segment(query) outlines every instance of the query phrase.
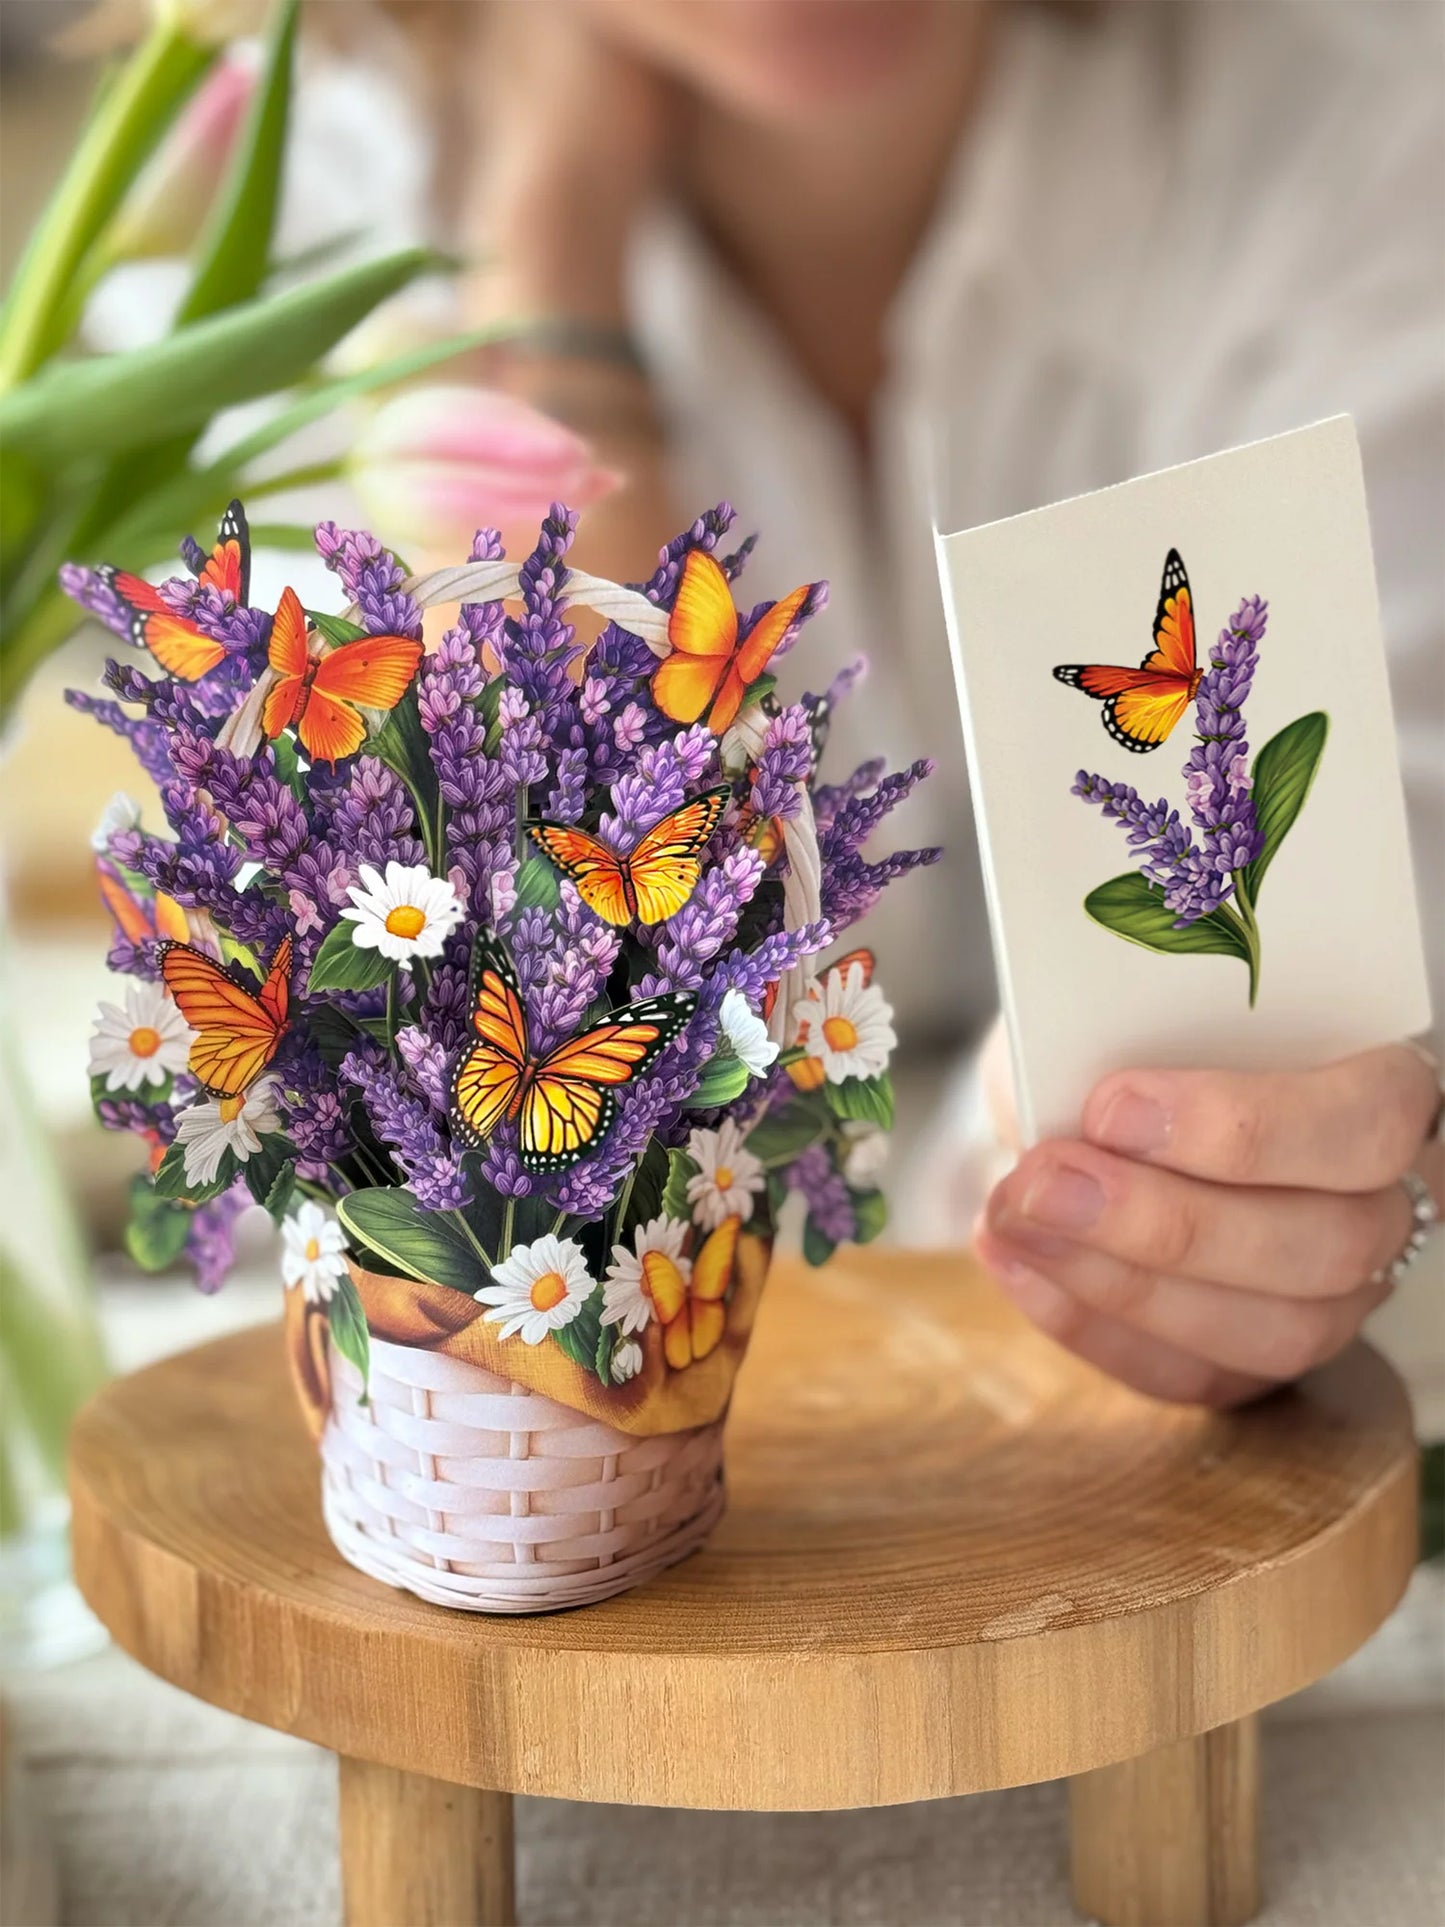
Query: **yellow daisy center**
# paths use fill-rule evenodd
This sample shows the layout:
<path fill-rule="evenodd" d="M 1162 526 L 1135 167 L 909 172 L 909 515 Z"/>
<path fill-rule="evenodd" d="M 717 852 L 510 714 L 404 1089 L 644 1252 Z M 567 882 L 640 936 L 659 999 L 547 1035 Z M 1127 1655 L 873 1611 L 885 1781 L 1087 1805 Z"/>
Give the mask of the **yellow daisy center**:
<path fill-rule="evenodd" d="M 724 1193 L 730 1190 L 735 1180 L 734 1173 L 730 1166 L 723 1165 L 715 1168 L 714 1175 L 714 1184 L 716 1189 Z"/>
<path fill-rule="evenodd" d="M 313 1263 L 319 1259 L 320 1253 L 320 1244 L 318 1238 L 312 1237 L 307 1243 L 304 1249 L 304 1255 L 307 1261 Z"/>
<path fill-rule="evenodd" d="M 859 1040 L 858 1032 L 851 1020 L 844 1016 L 832 1016 L 825 1019 L 822 1028 L 824 1040 L 831 1051 L 845 1053 L 856 1048 Z"/>
<path fill-rule="evenodd" d="M 413 905 L 401 905 L 389 912 L 385 920 L 385 928 L 388 933 L 406 940 L 411 940 L 418 936 L 425 927 L 426 917 L 423 911 Z"/>
<path fill-rule="evenodd" d="M 162 1041 L 160 1034 L 154 1027 L 142 1025 L 132 1030 L 129 1037 L 129 1048 L 132 1055 L 138 1058 L 147 1059 L 154 1055 L 161 1045 Z"/>
<path fill-rule="evenodd" d="M 554 1308 L 565 1299 L 567 1292 L 566 1281 L 560 1272 L 553 1270 L 543 1274 L 536 1279 L 530 1290 L 530 1301 L 535 1310 L 545 1312 Z"/>

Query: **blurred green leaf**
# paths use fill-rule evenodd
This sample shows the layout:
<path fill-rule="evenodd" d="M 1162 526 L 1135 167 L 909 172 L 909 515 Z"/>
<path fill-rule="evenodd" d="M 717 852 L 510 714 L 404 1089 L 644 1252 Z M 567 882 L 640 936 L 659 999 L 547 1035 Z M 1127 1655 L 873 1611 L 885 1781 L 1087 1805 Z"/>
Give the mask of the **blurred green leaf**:
<path fill-rule="evenodd" d="M 198 430 L 220 409 L 294 383 L 382 300 L 437 264 L 437 255 L 415 247 L 344 271 L 326 279 L 270 298 L 249 302 L 189 327 L 164 340 L 133 351 L 57 367 L 0 399 L 0 439 L 48 466 L 111 454 L 156 441 L 158 431 Z"/>
<path fill-rule="evenodd" d="M 845 1120 L 867 1122 L 891 1131 L 894 1120 L 894 1095 L 890 1076 L 886 1072 L 870 1078 L 849 1077 L 836 1084 L 829 1082 L 823 1087 L 827 1102 L 835 1115 Z"/>
<path fill-rule="evenodd" d="M 151 1273 L 166 1271 L 177 1261 L 185 1247 L 193 1214 L 187 1205 L 160 1197 L 147 1176 L 137 1175 L 130 1184 L 131 1213 L 123 1234 L 123 1241 L 128 1254 L 141 1269 Z"/>
<path fill-rule="evenodd" d="M 870 1242 L 878 1236 L 885 1227 L 888 1219 L 888 1207 L 886 1198 L 880 1190 L 871 1189 L 866 1191 L 852 1191 L 851 1196 L 855 1217 L 855 1242 L 861 1245 Z"/>
<path fill-rule="evenodd" d="M 87 255 L 140 170 L 215 57 L 215 46 L 196 46 L 164 18 L 98 99 L 63 177 L 33 229 L 15 273 L 0 322 L 0 393 L 29 377 L 59 345 L 57 322 L 77 311 L 70 299 L 73 283 Z"/>
<path fill-rule="evenodd" d="M 200 244 L 194 278 L 176 319 L 178 328 L 254 297 L 267 274 L 284 161 L 299 0 L 282 0 L 274 13 L 265 62 L 244 129 L 221 193 L 211 211 Z"/>

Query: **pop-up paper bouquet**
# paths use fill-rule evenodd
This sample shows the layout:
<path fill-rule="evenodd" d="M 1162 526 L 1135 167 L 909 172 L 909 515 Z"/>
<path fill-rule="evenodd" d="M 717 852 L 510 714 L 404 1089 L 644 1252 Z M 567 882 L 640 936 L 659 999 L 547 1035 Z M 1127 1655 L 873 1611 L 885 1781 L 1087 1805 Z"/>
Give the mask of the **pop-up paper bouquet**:
<path fill-rule="evenodd" d="M 187 545 L 188 576 L 155 586 L 115 570 L 65 572 L 69 591 L 142 653 L 105 671 L 110 696 L 71 699 L 130 740 L 161 794 L 169 835 L 116 802 L 98 834 L 101 887 L 118 929 L 110 963 L 129 980 L 121 1003 L 102 1007 L 91 1063 L 99 1117 L 150 1142 L 150 1172 L 134 1181 L 129 1249 L 156 1268 L 186 1253 L 209 1288 L 227 1268 L 232 1220 L 254 1198 L 281 1226 L 293 1364 L 322 1441 L 326 1522 L 344 1556 L 380 1577 L 449 1604 L 524 1612 L 604 1597 L 682 1557 L 721 1510 L 721 1427 L 787 1193 L 802 1194 L 809 1259 L 880 1230 L 879 1154 L 891 1117 L 892 1020 L 867 952 L 824 956 L 888 883 L 935 852 L 864 857 L 861 846 L 927 769 L 886 776 L 872 763 L 830 786 L 817 777 L 831 711 L 860 671 L 793 705 L 776 699 L 771 668 L 825 597 L 817 584 L 740 615 L 732 591 L 750 545 L 718 555 L 732 512 L 723 505 L 674 541 L 640 590 L 567 569 L 574 518 L 556 507 L 520 568 L 483 531 L 465 564 L 413 581 L 372 536 L 319 526 L 317 546 L 350 598 L 344 615 L 306 609 L 288 588 L 274 611 L 250 606 L 247 523 L 233 503 L 211 553 Z M 422 610 L 460 608 L 434 653 L 423 652 Z M 605 625 L 586 643 L 569 620 L 581 608 Z"/>

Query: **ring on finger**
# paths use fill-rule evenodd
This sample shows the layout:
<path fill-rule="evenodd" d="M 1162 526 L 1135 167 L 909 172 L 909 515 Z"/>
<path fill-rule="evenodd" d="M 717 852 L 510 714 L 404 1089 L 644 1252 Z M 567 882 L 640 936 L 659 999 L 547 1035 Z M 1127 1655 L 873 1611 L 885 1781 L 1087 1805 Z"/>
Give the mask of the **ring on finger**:
<path fill-rule="evenodd" d="M 1421 1254 L 1441 1214 L 1429 1186 L 1416 1172 L 1404 1173 L 1398 1181 L 1410 1204 L 1412 1220 L 1411 1229 L 1403 1245 L 1394 1258 L 1371 1274 L 1369 1281 L 1373 1285 L 1397 1286 Z"/>

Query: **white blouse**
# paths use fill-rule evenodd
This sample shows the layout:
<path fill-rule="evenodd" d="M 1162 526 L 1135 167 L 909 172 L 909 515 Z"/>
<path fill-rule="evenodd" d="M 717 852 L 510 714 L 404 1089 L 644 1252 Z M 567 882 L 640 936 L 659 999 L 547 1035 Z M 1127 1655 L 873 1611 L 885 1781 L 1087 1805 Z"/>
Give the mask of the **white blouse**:
<path fill-rule="evenodd" d="M 1255 4 L 1113 5 L 1079 21 L 1017 6 L 1003 23 L 985 96 L 888 324 L 888 374 L 874 406 L 871 465 L 865 470 L 845 426 L 811 390 L 779 338 L 678 215 L 662 210 L 639 238 L 632 266 L 634 317 L 672 431 L 678 500 L 694 513 L 725 495 L 763 539 L 746 578 L 747 602 L 826 575 L 831 605 L 782 668 L 785 692 L 817 687 L 860 650 L 872 658 L 871 678 L 833 725 L 834 770 L 885 752 L 895 766 L 931 755 L 938 772 L 892 820 L 890 840 L 947 845 L 945 863 L 897 884 L 867 930 L 911 1043 L 977 1032 L 995 1007 L 993 975 L 959 724 L 932 550 L 929 485 L 916 451 L 931 442 L 941 523 L 969 527 L 1348 410 L 1361 437 L 1426 929 L 1441 937 L 1445 616 L 1445 140 L 1439 79 L 1445 54 L 1445 13 L 1433 4 Z M 1037 592 L 1057 602 L 1061 652 L 1068 654 L 1069 582 L 1041 577 Z"/>

